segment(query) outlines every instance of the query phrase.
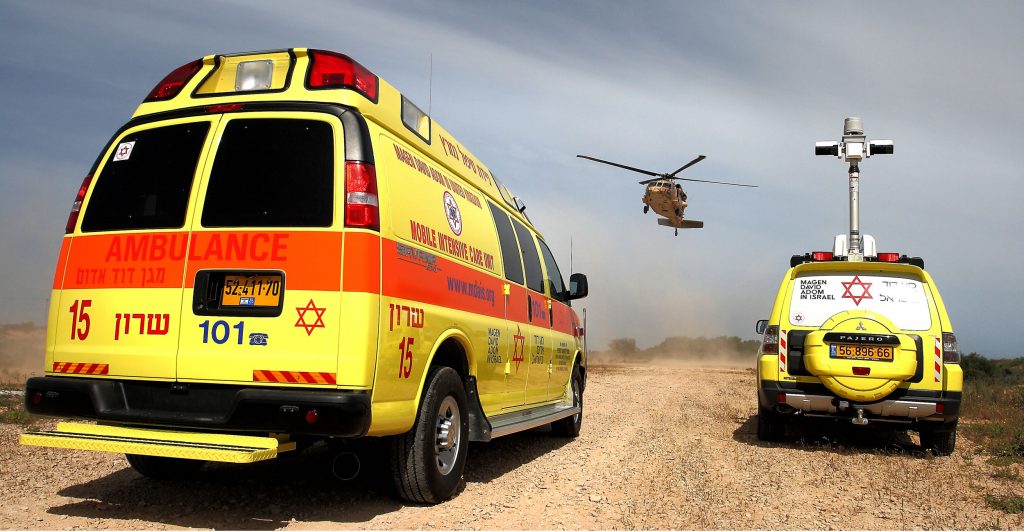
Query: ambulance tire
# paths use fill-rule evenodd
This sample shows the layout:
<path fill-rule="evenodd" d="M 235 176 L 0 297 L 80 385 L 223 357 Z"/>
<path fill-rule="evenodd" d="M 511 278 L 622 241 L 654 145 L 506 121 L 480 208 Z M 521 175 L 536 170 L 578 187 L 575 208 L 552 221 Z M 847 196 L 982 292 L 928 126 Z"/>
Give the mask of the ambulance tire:
<path fill-rule="evenodd" d="M 447 367 L 434 367 L 427 376 L 427 384 L 414 425 L 409 432 L 393 438 L 391 452 L 391 469 L 398 497 L 412 502 L 434 504 L 450 499 L 462 485 L 469 438 L 467 396 L 460 376 L 454 369 Z"/>
<path fill-rule="evenodd" d="M 953 453 L 955 449 L 956 439 L 956 424 L 950 429 L 939 430 L 923 428 L 919 431 L 921 446 L 923 449 L 932 451 L 938 456 L 947 456 Z"/>
<path fill-rule="evenodd" d="M 568 438 L 575 438 L 579 435 L 582 424 L 583 416 L 583 398 L 582 379 L 578 365 L 575 365 L 572 372 L 571 379 L 571 386 L 573 398 L 573 406 L 577 406 L 581 409 L 578 414 L 555 421 L 551 423 L 552 433 L 557 436 Z"/>
<path fill-rule="evenodd" d="M 204 465 L 206 461 L 186 459 L 151 456 L 144 455 L 126 454 L 127 461 L 135 471 L 148 478 L 164 480 L 183 480 L 194 477 Z"/>
<path fill-rule="evenodd" d="M 785 426 L 784 419 L 777 414 L 760 406 L 757 419 L 757 436 L 760 441 L 775 442 L 783 441 Z"/>

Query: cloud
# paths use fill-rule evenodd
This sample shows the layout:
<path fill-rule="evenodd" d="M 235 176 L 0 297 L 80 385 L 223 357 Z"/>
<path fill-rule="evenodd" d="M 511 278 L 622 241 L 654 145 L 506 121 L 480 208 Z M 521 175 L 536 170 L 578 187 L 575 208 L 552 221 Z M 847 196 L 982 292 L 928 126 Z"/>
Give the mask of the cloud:
<path fill-rule="evenodd" d="M 0 60 L 6 74 L 0 97 L 15 104 L 0 108 L 0 170 L 3 271 L 48 270 L 70 198 L 97 151 L 157 80 L 176 66 L 207 53 L 301 46 L 322 47 L 348 53 L 399 88 L 455 135 L 530 205 L 529 212 L 567 271 L 568 239 L 573 236 L 575 269 L 589 273 L 593 296 L 577 304 L 589 308 L 593 342 L 633 335 L 645 346 L 675 334 L 734 334 L 750 338 L 753 320 L 765 316 L 790 254 L 831 247 L 831 236 L 847 231 L 846 166 L 838 160 L 811 155 L 813 141 L 839 139 L 844 116 L 862 116 L 870 137 L 896 140 L 895 156 L 873 158 L 862 165 L 862 227 L 877 238 L 882 249 L 924 256 L 941 289 L 964 348 L 996 355 L 1022 354 L 1008 333 L 1024 289 L 1019 281 L 1022 171 L 1015 156 L 1024 109 L 1024 71 L 1016 67 L 1024 38 L 1017 28 L 1024 6 L 1013 2 L 922 2 L 839 4 L 724 2 L 319 2 L 286 5 L 277 2 L 147 3 L 6 2 L 0 8 L 0 42 L 8 52 Z M 756 190 L 689 183 L 690 216 L 706 221 L 706 228 L 675 236 L 640 211 L 638 176 L 574 157 L 579 152 L 658 171 L 670 171 L 700 153 L 709 158 L 685 173 L 691 177 L 760 184 Z M 48 276 L 29 272 L 2 286 L 4 297 L 31 302 L 48 293 Z"/>

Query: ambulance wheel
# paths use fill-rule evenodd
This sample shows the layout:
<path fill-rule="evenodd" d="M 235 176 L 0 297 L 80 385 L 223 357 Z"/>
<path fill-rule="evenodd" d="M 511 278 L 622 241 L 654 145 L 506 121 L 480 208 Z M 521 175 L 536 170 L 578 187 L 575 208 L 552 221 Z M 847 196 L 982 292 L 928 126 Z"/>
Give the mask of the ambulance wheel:
<path fill-rule="evenodd" d="M 649 212 L 649 206 L 645 205 L 643 208 L 643 213 L 646 214 Z"/>
<path fill-rule="evenodd" d="M 579 407 L 580 411 L 575 415 L 558 420 L 551 423 L 552 431 L 555 435 L 568 438 L 574 438 L 578 436 L 582 425 L 583 406 L 582 378 L 580 373 L 579 366 L 574 366 L 571 377 L 571 383 L 572 403 L 574 407 Z"/>
<path fill-rule="evenodd" d="M 777 442 L 783 441 L 785 425 L 784 420 L 777 414 L 760 406 L 757 418 L 757 436 L 760 441 Z"/>
<path fill-rule="evenodd" d="M 447 367 L 435 367 L 428 373 L 426 391 L 421 401 L 416 421 L 410 431 L 394 438 L 392 443 L 391 466 L 395 487 L 400 498 L 417 503 L 439 503 L 451 498 L 461 486 L 466 461 L 468 442 L 468 413 L 466 393 L 461 379 L 456 371 Z"/>
<path fill-rule="evenodd" d="M 922 449 L 933 451 L 937 456 L 947 456 L 953 453 L 955 449 L 956 439 L 956 428 L 955 424 L 951 430 L 941 430 L 922 428 L 919 432 Z"/>
<path fill-rule="evenodd" d="M 126 454 L 127 461 L 135 471 L 148 478 L 167 480 L 181 480 L 194 477 L 206 462 L 200 460 L 184 459 L 130 454 Z"/>

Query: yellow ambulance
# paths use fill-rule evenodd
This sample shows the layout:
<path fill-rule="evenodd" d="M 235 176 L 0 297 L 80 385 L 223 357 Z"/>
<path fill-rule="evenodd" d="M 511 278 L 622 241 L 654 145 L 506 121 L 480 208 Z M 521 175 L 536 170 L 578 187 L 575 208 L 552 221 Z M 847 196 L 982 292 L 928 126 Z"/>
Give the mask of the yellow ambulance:
<path fill-rule="evenodd" d="M 105 147 L 77 193 L 60 248 L 48 317 L 45 376 L 28 380 L 24 399 L 30 413 L 95 420 L 95 424 L 65 422 L 54 430 L 24 433 L 23 444 L 125 453 L 135 470 L 152 477 L 178 477 L 198 470 L 204 461 L 253 462 L 317 441 L 374 437 L 387 443 L 397 493 L 406 500 L 433 503 L 453 497 L 462 482 L 468 444 L 551 423 L 554 433 L 574 438 L 580 430 L 587 368 L 583 327 L 570 301 L 587 296 L 586 276 L 573 273 L 567 287 L 549 247 L 525 215 L 525 207 L 477 158 L 401 93 L 350 57 L 329 51 L 299 49 L 209 56 L 175 69 L 160 82 Z"/>
<path fill-rule="evenodd" d="M 919 431 L 921 446 L 943 456 L 954 452 L 962 394 L 963 376 L 959 346 L 941 296 L 922 259 L 893 252 L 876 252 L 874 238 L 865 236 L 868 245 L 862 261 L 849 258 L 846 235 L 837 236 L 832 251 L 819 251 L 793 256 L 779 287 L 769 319 L 757 322 L 756 331 L 764 335 L 756 363 L 759 377 L 757 431 L 760 440 L 778 441 L 784 438 L 786 425 L 797 419 L 851 423 L 856 426 L 901 427 Z"/>

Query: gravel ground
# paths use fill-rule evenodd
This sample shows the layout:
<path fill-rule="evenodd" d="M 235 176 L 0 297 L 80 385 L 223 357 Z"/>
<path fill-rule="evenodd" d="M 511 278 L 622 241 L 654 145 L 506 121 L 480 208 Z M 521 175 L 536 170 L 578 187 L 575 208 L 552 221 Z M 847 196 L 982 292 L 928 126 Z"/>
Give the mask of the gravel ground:
<path fill-rule="evenodd" d="M 991 529 L 1024 528 L 1022 517 L 989 508 L 984 496 L 1024 495 L 1019 465 L 999 468 L 964 438 L 952 457 L 935 458 L 918 450 L 915 435 L 831 427 L 825 433 L 798 426 L 782 444 L 762 444 L 755 438 L 755 383 L 752 370 L 666 367 L 594 367 L 588 383 L 583 433 L 574 441 L 563 440 L 539 430 L 471 446 L 464 490 L 454 500 L 432 507 L 401 504 L 388 496 L 381 471 L 370 464 L 362 478 L 344 484 L 327 474 L 331 454 L 324 446 L 254 465 L 208 464 L 198 479 L 174 484 L 149 480 L 133 472 L 121 455 L 23 447 L 16 443 L 23 426 L 0 425 L 0 527 L 7 529 L 180 529 L 184 528 L 273 529 Z"/>

